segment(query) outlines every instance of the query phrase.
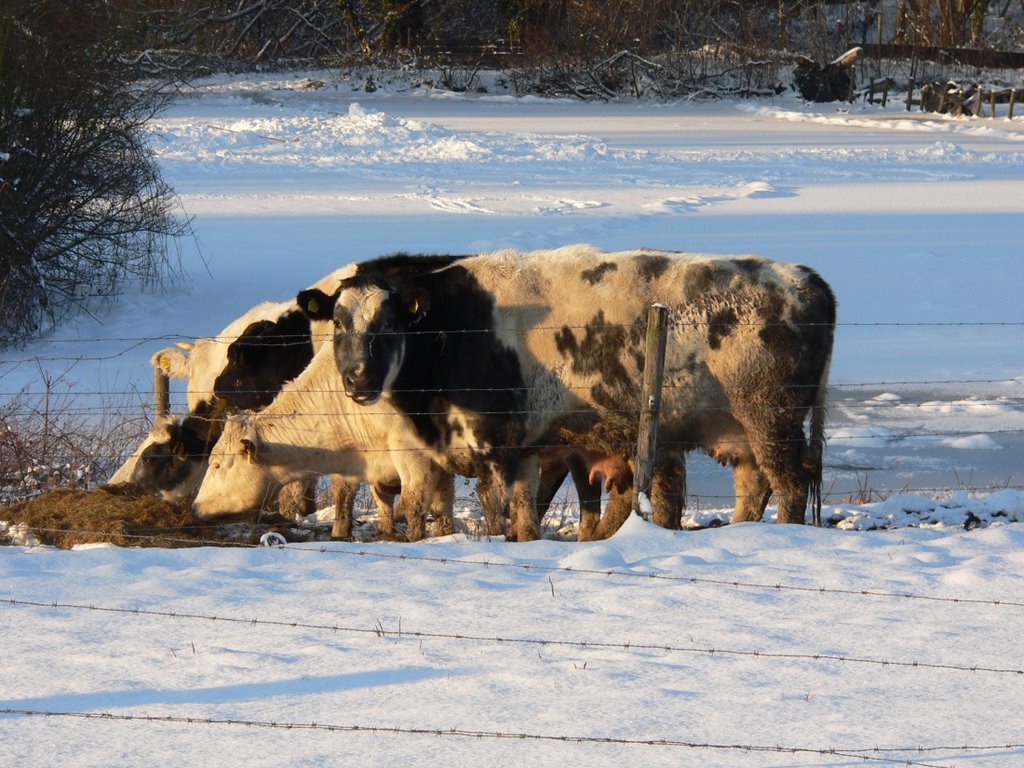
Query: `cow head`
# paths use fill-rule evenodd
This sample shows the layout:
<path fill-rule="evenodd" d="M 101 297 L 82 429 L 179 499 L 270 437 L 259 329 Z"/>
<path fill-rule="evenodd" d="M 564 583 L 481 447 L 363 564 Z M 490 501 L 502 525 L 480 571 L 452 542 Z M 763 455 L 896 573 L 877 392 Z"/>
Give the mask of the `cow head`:
<path fill-rule="evenodd" d="M 406 336 L 429 311 L 430 299 L 428 292 L 416 287 L 399 289 L 375 279 L 359 276 L 342 281 L 338 294 L 329 297 L 319 292 L 305 291 L 299 295 L 300 306 L 309 307 L 312 302 L 322 314 L 329 308 L 334 325 L 334 342 L 335 362 L 341 376 L 346 395 L 358 404 L 373 404 L 389 391 L 399 372 L 405 356 Z"/>
<path fill-rule="evenodd" d="M 192 506 L 197 519 L 208 520 L 245 512 L 269 509 L 279 494 L 282 484 L 275 479 L 272 462 L 268 461 L 259 436 L 243 416 L 228 417 L 220 438 L 210 452 L 209 466 Z"/>
<path fill-rule="evenodd" d="M 285 382 L 298 376 L 313 357 L 309 320 L 302 312 L 293 311 L 284 314 L 275 321 L 263 320 L 251 323 L 227 348 L 227 361 L 215 380 L 213 392 L 230 410 L 259 410 L 270 404 Z"/>
<path fill-rule="evenodd" d="M 130 484 L 142 493 L 152 495 L 174 504 L 180 503 L 194 493 L 205 472 L 209 448 L 208 442 L 211 426 L 208 419 L 189 417 L 181 421 L 173 417 L 167 416 L 160 419 L 132 457 L 111 478 L 109 485 Z"/>

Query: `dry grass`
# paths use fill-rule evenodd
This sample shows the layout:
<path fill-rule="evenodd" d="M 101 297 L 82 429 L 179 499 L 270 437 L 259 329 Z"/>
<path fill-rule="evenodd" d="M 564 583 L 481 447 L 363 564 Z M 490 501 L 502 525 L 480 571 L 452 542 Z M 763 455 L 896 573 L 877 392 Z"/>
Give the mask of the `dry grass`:
<path fill-rule="evenodd" d="M 107 487 L 93 490 L 59 489 L 0 509 L 0 519 L 15 525 L 24 524 L 42 544 L 70 548 L 80 544 L 99 543 L 138 547 L 181 547 L 207 545 L 256 545 L 262 534 L 270 530 L 279 531 L 289 542 L 306 540 L 314 534 L 310 530 L 297 528 L 293 522 L 277 516 L 263 516 L 258 524 L 203 525 L 196 521 L 188 507 L 176 506 L 151 496 L 136 494 L 129 488 Z"/>

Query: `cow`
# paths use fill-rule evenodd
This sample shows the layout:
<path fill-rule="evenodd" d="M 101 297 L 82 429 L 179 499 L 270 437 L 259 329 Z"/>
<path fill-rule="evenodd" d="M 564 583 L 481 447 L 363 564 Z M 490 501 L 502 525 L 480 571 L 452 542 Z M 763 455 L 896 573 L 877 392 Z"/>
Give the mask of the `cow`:
<path fill-rule="evenodd" d="M 315 347 L 321 346 L 330 338 L 329 324 L 312 322 L 294 301 L 258 304 L 214 336 L 160 350 L 151 357 L 154 366 L 170 377 L 186 379 L 186 402 L 189 413 L 183 418 L 161 417 L 133 455 L 111 477 L 107 486 L 127 486 L 177 504 L 194 494 L 205 471 L 210 450 L 218 438 L 227 413 L 261 408 L 268 404 L 286 381 L 296 377 L 311 361 Z M 313 482 L 290 490 L 281 500 L 282 512 L 296 516 L 311 513 Z M 347 266 L 335 271 L 313 285 L 330 290 L 354 268 Z M 337 506 L 335 530 L 344 533 L 350 529 L 350 512 Z M 350 504 L 355 490 L 335 486 L 339 504 Z"/>
<path fill-rule="evenodd" d="M 433 452 L 418 440 L 406 424 L 407 417 L 385 401 L 363 407 L 346 397 L 338 386 L 332 346 L 323 347 L 300 376 L 286 384 L 272 402 L 261 411 L 229 416 L 219 439 L 211 451 L 209 465 L 192 507 L 198 519 L 208 521 L 261 506 L 284 485 L 313 475 L 338 474 L 354 482 L 369 480 L 380 515 L 380 532 L 386 538 L 396 538 L 392 505 L 395 494 L 401 492 L 394 512 L 407 518 L 406 539 L 416 541 L 425 535 L 425 513 L 440 488 L 439 506 L 435 506 L 436 534 L 452 532 L 451 512 L 454 488 L 452 475 L 443 471 L 432 459 Z"/>
<path fill-rule="evenodd" d="M 485 508 L 512 507 L 512 538 L 529 539 L 539 536 L 534 502 L 539 461 L 546 452 L 578 447 L 611 457 L 635 444 L 648 305 L 657 301 L 668 306 L 670 328 L 658 432 L 661 449 L 678 455 L 697 448 L 733 467 L 737 502 L 732 521 L 760 520 L 772 493 L 776 498 L 779 523 L 803 523 L 810 495 L 819 510 L 826 390 L 836 315 L 835 297 L 827 283 L 809 267 L 752 256 L 720 256 L 644 249 L 613 253 L 579 245 L 525 253 L 509 250 L 463 259 L 436 270 L 409 276 L 387 274 L 373 262 L 361 263 L 332 296 L 315 295 L 316 302 L 335 323 L 333 346 L 342 386 L 354 403 L 370 406 L 384 398 L 408 416 L 416 437 L 439 453 L 471 462 L 484 483 Z"/>
<path fill-rule="evenodd" d="M 154 366 L 173 378 L 185 378 L 188 413 L 183 419 L 161 418 L 139 448 L 111 478 L 109 484 L 130 483 L 143 492 L 158 496 L 172 503 L 179 503 L 193 493 L 204 470 L 209 449 L 217 439 L 225 414 L 245 408 L 256 408 L 266 403 L 287 379 L 296 376 L 312 359 L 312 345 L 309 319 L 292 302 L 260 304 L 230 324 L 215 337 L 199 339 L 192 344 L 161 350 L 152 356 Z M 286 347 L 277 342 L 263 357 L 273 359 L 273 365 L 261 364 L 244 372 L 246 361 L 257 357 L 257 344 L 271 338 L 267 328 L 287 330 Z M 305 329 L 297 328 L 296 319 Z"/>

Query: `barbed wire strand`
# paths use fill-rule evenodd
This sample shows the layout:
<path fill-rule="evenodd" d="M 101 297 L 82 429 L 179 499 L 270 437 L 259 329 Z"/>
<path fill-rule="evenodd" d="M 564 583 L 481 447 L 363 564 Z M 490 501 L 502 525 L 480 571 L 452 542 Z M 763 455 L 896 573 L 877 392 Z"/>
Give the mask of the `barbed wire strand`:
<path fill-rule="evenodd" d="M 838 321 L 834 323 L 814 322 L 743 320 L 720 322 L 705 319 L 677 320 L 668 322 L 668 328 L 727 328 L 736 326 L 814 328 L 946 328 L 951 327 L 984 328 L 1023 327 L 1024 320 L 920 321 Z M 194 342 L 200 341 L 231 345 L 237 339 L 238 335 L 168 333 L 156 336 L 81 337 L 44 339 L 39 344 L 118 343 L 130 344 Z M 539 325 L 528 328 L 527 333 L 564 330 L 583 331 L 594 328 L 632 330 L 636 323 L 601 322 L 597 323 L 582 322 L 553 325 Z M 281 334 L 259 339 L 260 346 L 281 346 L 303 344 L 309 340 L 309 333 Z M 513 328 L 495 327 L 467 328 L 447 328 L 442 331 L 448 335 L 458 334 L 523 333 L 522 329 L 517 326 Z M 442 329 L 423 330 L 410 328 L 396 331 L 375 331 L 372 336 L 429 336 L 441 333 Z M 324 332 L 313 331 L 314 336 L 359 336 L 363 334 L 336 331 L 328 321 L 323 321 Z M 639 321 L 646 325 L 646 314 Z"/>
<path fill-rule="evenodd" d="M 663 644 L 477 635 L 461 633 L 410 630 L 406 628 L 388 629 L 379 624 L 371 628 L 293 621 L 222 616 L 139 608 L 123 608 L 53 601 L 49 602 L 32 601 L 11 598 L 0 603 L 12 607 L 30 607 L 60 610 L 77 610 L 121 615 L 193 620 L 239 624 L 255 627 L 282 627 L 292 629 L 327 631 L 335 633 L 373 635 L 382 638 L 403 638 L 516 645 L 610 650 L 632 652 L 655 651 L 669 653 L 683 653 L 712 656 L 730 656 L 760 659 L 806 661 L 846 664 L 871 665 L 888 668 L 896 668 L 1002 674 L 1024 676 L 1024 669 L 954 664 L 935 662 L 889 660 L 824 653 L 806 653 L 755 651 L 709 647 L 679 646 Z"/>
<path fill-rule="evenodd" d="M 465 566 L 508 569 L 567 575 L 611 577 L 730 588 L 826 595 L 836 595 L 931 602 L 948 605 L 985 606 L 1004 608 L 1024 608 L 1024 600 L 994 598 L 949 597 L 906 592 L 891 592 L 864 588 L 860 589 L 747 581 L 610 569 L 601 569 L 482 560 L 459 557 L 444 557 L 412 554 L 403 552 L 394 553 L 365 549 L 331 548 L 325 545 L 309 546 L 298 543 L 278 547 L 281 551 L 378 559 L 408 563 L 430 563 L 445 566 Z M 242 542 L 232 542 L 227 545 L 236 548 L 266 548 L 261 545 Z M 225 542 L 181 539 L 181 543 L 225 545 Z M 53 529 L 58 533 L 78 532 L 65 529 Z M 141 537 L 152 538 L 151 534 L 136 534 Z"/>
<path fill-rule="evenodd" d="M 295 722 L 190 716 L 121 714 L 104 712 L 51 711 L 13 708 L 2 708 L 0 715 L 54 718 L 72 718 L 113 722 L 136 722 L 148 724 L 167 724 L 197 726 L 238 726 L 276 730 L 313 731 L 332 733 L 357 733 L 546 742 L 637 747 L 660 747 L 754 753 L 799 754 L 857 759 L 864 762 L 895 763 L 916 768 L 953 768 L 949 765 L 916 761 L 902 757 L 886 757 L 882 753 L 970 752 L 974 753 L 1020 749 L 1023 745 L 1013 743 L 994 745 L 968 745 L 952 747 L 846 748 L 819 748 L 796 746 L 705 742 L 676 739 L 648 739 L 579 735 L 558 735 L 522 732 L 509 732 L 452 728 L 439 728 Z"/>

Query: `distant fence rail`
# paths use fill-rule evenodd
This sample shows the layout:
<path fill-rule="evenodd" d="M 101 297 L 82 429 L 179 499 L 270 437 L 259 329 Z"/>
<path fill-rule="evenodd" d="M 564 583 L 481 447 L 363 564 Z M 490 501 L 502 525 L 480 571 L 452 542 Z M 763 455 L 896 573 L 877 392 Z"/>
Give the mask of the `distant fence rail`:
<path fill-rule="evenodd" d="M 985 68 L 1024 69 L 1024 52 L 930 46 L 921 46 L 905 44 L 866 44 L 856 44 L 862 48 L 864 57 L 876 59 L 924 60 L 948 65 L 959 64 Z"/>

